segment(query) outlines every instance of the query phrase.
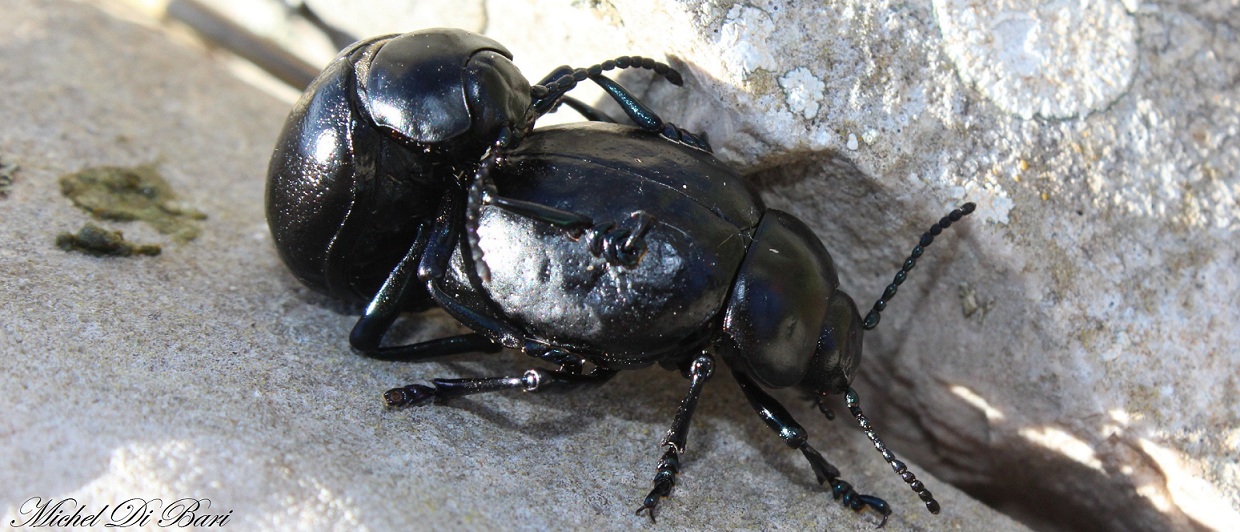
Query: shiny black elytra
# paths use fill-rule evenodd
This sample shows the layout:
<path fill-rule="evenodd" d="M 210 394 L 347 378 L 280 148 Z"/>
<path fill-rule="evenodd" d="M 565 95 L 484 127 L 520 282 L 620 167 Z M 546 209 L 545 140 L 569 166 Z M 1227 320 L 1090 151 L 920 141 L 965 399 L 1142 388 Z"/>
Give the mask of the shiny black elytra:
<path fill-rule="evenodd" d="M 713 156 L 705 139 L 666 122 L 602 72 L 614 68 L 644 67 L 680 85 L 677 71 L 647 58 L 623 57 L 584 69 L 561 67 L 532 87 L 512 64 L 509 51 L 490 39 L 461 30 L 435 29 L 364 40 L 348 48 L 313 82 L 291 112 L 272 157 L 267 190 L 267 217 L 279 253 L 292 272 L 310 288 L 341 299 L 369 302 L 349 339 L 365 355 L 388 360 L 418 361 L 464 352 L 515 349 L 555 365 L 555 369 L 532 368 L 519 377 L 446 379 L 389 390 L 384 397 L 390 406 L 418 405 L 464 395 L 500 390 L 551 391 L 603 384 L 619 371 L 658 365 L 679 370 L 691 383 L 663 443 L 652 489 L 638 510 L 654 519 L 656 506 L 674 487 L 700 389 L 715 371 L 714 353 L 722 356 L 754 410 L 790 447 L 802 451 L 820 483 L 829 483 L 834 497 L 856 511 L 871 507 L 886 521 L 892 510 L 881 498 L 857 493 L 806 439 L 806 432 L 764 388 L 796 387 L 811 394 L 827 417 L 823 397 L 845 392 L 848 406 L 882 456 L 936 514 L 940 504 L 875 435 L 850 385 L 860 362 L 862 331 L 876 326 L 881 312 L 934 236 L 974 210 L 968 203 L 932 226 L 863 321 L 851 297 L 841 291 L 832 258 L 814 233 L 790 214 L 767 208 L 743 178 Z M 439 307 L 476 332 L 409 345 L 381 346 L 382 338 L 401 311 Z M 586 78 L 603 87 L 638 127 L 625 126 L 565 94 Z M 592 121 L 533 130 L 534 121 L 564 103 Z"/>

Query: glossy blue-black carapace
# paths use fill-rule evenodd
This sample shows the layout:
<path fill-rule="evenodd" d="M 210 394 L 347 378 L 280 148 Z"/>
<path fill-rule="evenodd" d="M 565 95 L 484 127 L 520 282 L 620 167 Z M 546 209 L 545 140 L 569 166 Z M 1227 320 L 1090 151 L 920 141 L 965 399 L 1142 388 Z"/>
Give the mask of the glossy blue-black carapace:
<path fill-rule="evenodd" d="M 647 68 L 679 85 L 681 76 L 666 65 L 646 58 L 625 56 L 583 70 L 561 66 L 533 87 L 511 61 L 512 53 L 492 39 L 463 30 L 440 28 L 365 39 L 343 50 L 308 87 L 293 108 L 277 141 L 269 168 L 266 198 L 268 223 L 283 261 L 303 283 L 319 292 L 352 301 L 369 301 L 421 228 L 437 215 L 440 199 L 477 165 L 485 150 L 499 138 L 522 136 L 539 116 L 564 103 L 603 119 L 603 114 L 565 94 L 586 78 L 602 86 L 644 127 L 689 142 L 705 142 L 662 121 L 602 72 L 616 68 Z M 415 293 L 404 299 L 409 308 L 423 308 L 431 303 L 419 288 L 409 288 Z"/>
<path fill-rule="evenodd" d="M 496 41 L 469 32 L 442 29 L 370 38 L 346 48 L 309 86 L 290 113 L 272 156 L 267 187 L 267 216 L 278 251 L 291 270 L 306 285 L 336 297 L 357 300 L 370 297 L 403 252 L 405 246 L 434 211 L 454 173 L 466 170 L 494 139 L 502 125 L 522 118 L 531 101 L 529 84 L 510 62 L 511 54 Z M 425 297 L 409 302 L 416 308 Z"/>
<path fill-rule="evenodd" d="M 843 392 L 859 361 L 860 320 L 851 298 L 841 291 L 830 254 L 806 226 L 787 213 L 769 209 L 736 172 L 706 152 L 662 141 L 649 132 L 610 124 L 589 123 L 545 128 L 526 138 L 492 174 L 499 196 L 526 201 L 625 226 L 638 210 L 655 219 L 643 237 L 645 253 L 636 265 L 611 264 L 578 240 L 565 238 L 562 229 L 501 208 L 484 208 L 479 224 L 480 243 L 491 278 L 477 285 L 489 304 L 539 342 L 563 348 L 615 369 L 629 369 L 698 352 L 711 344 L 733 367 L 741 367 L 763 386 L 778 387 L 799 386 L 813 363 L 834 368 L 836 380 L 812 377 L 814 394 Z M 474 290 L 465 276 L 469 268 L 453 268 L 449 286 L 456 294 Z M 828 308 L 838 307 L 846 328 L 823 331 Z M 817 345 L 833 347 L 829 352 L 818 352 Z M 455 264 L 462 266 L 465 260 L 458 254 Z"/>
<path fill-rule="evenodd" d="M 892 511 L 883 499 L 856 492 L 807 440 L 806 432 L 765 388 L 796 387 L 818 399 L 844 392 L 850 411 L 888 463 L 934 513 L 940 507 L 929 491 L 883 444 L 864 417 L 850 384 L 860 364 L 863 330 L 871 329 L 933 237 L 974 210 L 970 203 L 932 225 L 864 320 L 850 296 L 841 291 L 833 259 L 815 234 L 791 214 L 768 208 L 743 178 L 712 155 L 705 139 L 665 122 L 602 71 L 642 66 L 678 84 L 680 74 L 647 58 L 625 56 L 584 69 L 560 68 L 532 86 L 511 66 L 509 53 L 492 40 L 458 30 L 439 29 L 367 40 L 346 49 L 309 88 L 291 114 L 273 155 L 268 186 L 268 220 L 282 258 L 305 285 L 336 297 L 369 302 L 350 334 L 350 344 L 370 357 L 414 361 L 466 352 L 513 348 L 554 365 L 510 377 L 439 379 L 389 390 L 384 396 L 390 406 L 416 405 L 497 390 L 553 391 L 605 383 L 618 372 L 658 364 L 686 375 L 690 386 L 665 437 L 652 488 L 637 511 L 651 516 L 676 482 L 693 412 L 705 382 L 715 373 L 715 354 L 723 358 L 755 412 L 784 442 L 804 455 L 819 482 L 829 484 L 834 497 L 853 510 L 873 509 L 886 520 Z M 438 306 L 475 332 L 408 345 L 380 346 L 384 335 L 401 312 Z M 622 125 L 564 93 L 587 78 L 605 89 L 638 127 Z M 563 102 L 593 121 L 534 129 L 534 121 Z"/>

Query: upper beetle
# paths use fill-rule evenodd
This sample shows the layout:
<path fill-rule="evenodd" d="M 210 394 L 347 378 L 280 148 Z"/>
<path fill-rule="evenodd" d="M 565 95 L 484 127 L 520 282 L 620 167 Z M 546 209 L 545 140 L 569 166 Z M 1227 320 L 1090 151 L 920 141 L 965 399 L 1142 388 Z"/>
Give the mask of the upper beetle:
<path fill-rule="evenodd" d="M 602 86 L 640 126 L 689 142 L 705 142 L 666 123 L 601 72 L 615 68 L 647 68 L 680 85 L 678 72 L 648 58 L 625 56 L 583 69 L 560 67 L 532 86 L 511 61 L 513 55 L 497 41 L 464 30 L 439 28 L 361 40 L 342 51 L 313 82 L 294 106 L 277 141 L 270 165 L 266 192 L 267 218 L 282 260 L 303 283 L 320 292 L 351 301 L 368 300 L 418 230 L 434 215 L 440 198 L 476 165 L 486 149 L 500 139 L 506 143 L 526 133 L 539 116 L 564 101 L 593 119 L 607 119 L 606 115 L 564 95 L 578 82 L 589 78 Z M 425 307 L 429 302 L 424 295 L 408 299 L 409 308 Z"/>
<path fill-rule="evenodd" d="M 935 514 L 940 506 L 928 490 L 881 442 L 863 415 L 850 385 L 860 362 L 863 330 L 871 329 L 924 250 L 942 230 L 973 211 L 972 203 L 950 213 L 927 231 L 881 297 L 863 320 L 850 296 L 841 290 L 832 257 L 811 230 L 790 214 L 767 208 L 739 174 L 712 156 L 705 140 L 666 123 L 597 69 L 560 69 L 551 76 L 568 82 L 544 81 L 522 94 L 519 82 L 497 91 L 463 91 L 469 108 L 505 109 L 509 116 L 449 128 L 420 122 L 442 119 L 441 106 L 403 101 L 428 97 L 427 83 L 366 81 L 386 59 L 382 38 L 353 46 L 312 85 L 292 114 L 272 161 L 267 213 L 281 255 L 303 282 L 334 295 L 370 301 L 349 338 L 355 348 L 373 357 L 417 361 L 461 352 L 513 348 L 553 364 L 555 369 L 532 368 L 518 377 L 440 379 L 389 390 L 384 397 L 391 406 L 415 405 L 462 395 L 507 389 L 554 390 L 606 382 L 619 371 L 658 365 L 681 371 L 691 382 L 663 445 L 652 489 L 638 510 L 654 517 L 656 505 L 674 486 L 692 415 L 703 385 L 715 372 L 714 354 L 721 355 L 755 411 L 791 447 L 803 452 L 820 483 L 829 482 L 834 496 L 856 511 L 871 507 L 886 519 L 892 511 L 883 499 L 857 493 L 807 441 L 805 431 L 764 388 L 798 387 L 819 400 L 831 394 L 846 393 L 848 407 L 885 459 Z M 638 127 L 609 124 L 572 124 L 530 131 L 532 121 L 558 104 L 577 77 L 594 79 L 616 98 Z M 401 310 L 438 305 L 475 333 L 399 346 L 380 347 L 380 341 Z M 485 79 L 474 67 L 508 57 L 496 43 L 474 35 L 436 53 L 403 43 L 401 57 L 422 52 L 450 62 L 467 78 Z M 423 112 L 375 121 L 374 101 Z M 570 105 L 604 122 L 606 116 L 579 102 Z M 447 29 L 395 37 L 433 35 L 437 43 Z M 474 62 L 480 48 L 489 59 Z"/>

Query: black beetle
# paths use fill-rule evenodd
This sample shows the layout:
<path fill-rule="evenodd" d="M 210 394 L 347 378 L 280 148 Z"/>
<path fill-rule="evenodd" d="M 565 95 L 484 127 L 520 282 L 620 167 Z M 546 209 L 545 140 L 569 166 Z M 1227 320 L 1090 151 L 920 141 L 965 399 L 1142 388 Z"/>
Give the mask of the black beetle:
<path fill-rule="evenodd" d="M 533 120 L 557 106 L 574 80 L 524 92 L 515 73 L 503 90 L 466 92 L 469 107 L 504 108 L 504 116 L 476 131 L 436 137 L 440 143 L 418 140 L 441 116 L 419 98 L 437 99 L 425 82 L 392 83 L 381 89 L 355 81 L 384 60 L 384 49 L 368 51 L 372 39 L 349 48 L 309 89 L 292 113 L 271 161 L 267 216 L 281 257 L 305 284 L 334 296 L 370 300 L 349 341 L 369 357 L 411 361 L 465 352 L 513 348 L 556 365 L 556 369 L 530 369 L 519 377 L 445 379 L 389 390 L 384 397 L 389 406 L 415 405 L 457 396 L 509 389 L 544 392 L 604 383 L 620 371 L 654 365 L 680 370 L 691 383 L 665 439 L 652 490 L 638 510 L 654 517 L 657 503 L 673 489 L 699 393 L 714 371 L 714 353 L 723 357 L 753 408 L 788 445 L 803 452 L 820 483 L 829 482 L 834 496 L 855 511 L 870 507 L 887 519 L 892 511 L 883 499 L 857 493 L 807 441 L 805 431 L 764 388 L 796 387 L 810 393 L 829 418 L 822 397 L 845 392 L 849 409 L 888 463 L 936 514 L 940 504 L 879 439 L 862 413 L 850 384 L 860 363 L 862 331 L 876 326 L 881 312 L 934 236 L 974 210 L 969 203 L 932 225 L 864 320 L 839 284 L 831 256 L 810 229 L 789 214 L 768 208 L 740 175 L 712 156 L 704 139 L 667 124 L 596 71 L 578 69 L 608 90 L 640 127 L 592 122 L 530 130 Z M 425 309 L 434 303 L 476 332 L 409 345 L 380 347 L 380 340 L 402 309 Z M 464 44 L 427 54 L 455 65 L 469 79 L 476 50 L 494 51 L 498 44 L 470 33 Z M 413 112 L 376 121 L 366 98 Z M 404 35 L 440 37 L 464 32 L 435 30 Z M 588 118 L 606 118 L 578 102 Z"/>
<path fill-rule="evenodd" d="M 594 120 L 611 120 L 604 114 L 564 94 L 580 81 L 590 78 L 612 95 L 638 126 L 708 150 L 705 140 L 668 124 L 602 72 L 615 68 L 646 68 L 679 85 L 682 77 L 665 64 L 637 56 L 625 56 L 583 69 L 560 67 L 532 87 L 511 62 L 511 54 L 495 40 L 463 30 L 441 28 L 361 40 L 346 49 L 313 81 L 291 111 L 273 153 L 266 192 L 268 221 L 282 259 L 299 279 L 316 290 L 351 301 L 369 300 L 413 239 L 417 229 L 434 217 L 441 197 L 459 175 L 472 173 L 484 151 L 499 138 L 519 137 L 531 128 L 535 119 L 563 102 Z M 424 308 L 431 303 L 423 293 L 406 299 L 410 309 Z"/>

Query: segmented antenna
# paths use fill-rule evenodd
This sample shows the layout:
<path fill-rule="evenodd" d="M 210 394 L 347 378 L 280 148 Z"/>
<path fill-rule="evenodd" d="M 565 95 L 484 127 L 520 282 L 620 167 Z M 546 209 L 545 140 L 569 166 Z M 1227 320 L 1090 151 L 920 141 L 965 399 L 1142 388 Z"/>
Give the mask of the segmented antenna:
<path fill-rule="evenodd" d="M 952 211 L 933 225 L 922 235 L 918 244 L 913 249 L 901 268 L 896 274 L 891 284 L 887 286 L 883 294 L 876 302 L 863 321 L 862 327 L 866 330 L 874 329 L 878 324 L 881 318 L 880 313 L 885 309 L 888 302 L 896 295 L 898 288 L 906 279 L 907 273 L 915 267 L 916 261 L 923 253 L 925 248 L 930 246 L 936 236 L 962 218 L 974 212 L 976 206 L 971 201 Z"/>
<path fill-rule="evenodd" d="M 903 462 L 897 459 L 875 432 L 859 406 L 858 394 L 850 387 L 846 393 L 846 401 L 848 409 L 875 447 L 881 454 L 884 459 L 921 499 L 932 514 L 939 514 L 941 507 L 924 485 L 907 467 Z"/>
<path fill-rule="evenodd" d="M 479 244 L 480 240 L 478 232 L 482 207 L 486 204 L 489 195 L 495 194 L 495 188 L 490 175 L 493 168 L 500 163 L 502 156 L 510 140 L 509 128 L 505 128 L 501 133 L 499 140 L 486 151 L 474 175 L 467 194 L 465 221 L 467 243 L 476 274 L 484 282 L 489 282 L 491 273 L 484 260 L 484 254 Z"/>
<path fill-rule="evenodd" d="M 917 259 L 942 231 L 974 211 L 976 206 L 970 202 L 953 211 L 931 226 L 922 236 L 892 281 L 867 315 L 862 325 L 865 330 L 875 329 L 880 320 L 880 314 L 897 292 L 898 288 L 906 279 L 908 272 L 915 267 Z M 850 387 L 846 392 L 846 401 L 848 409 L 882 457 L 922 500 L 931 513 L 938 514 L 941 508 L 938 502 L 902 461 L 898 460 L 879 437 L 859 406 L 858 393 Z M 833 418 L 829 410 L 820 402 L 819 407 L 829 419 Z"/>

